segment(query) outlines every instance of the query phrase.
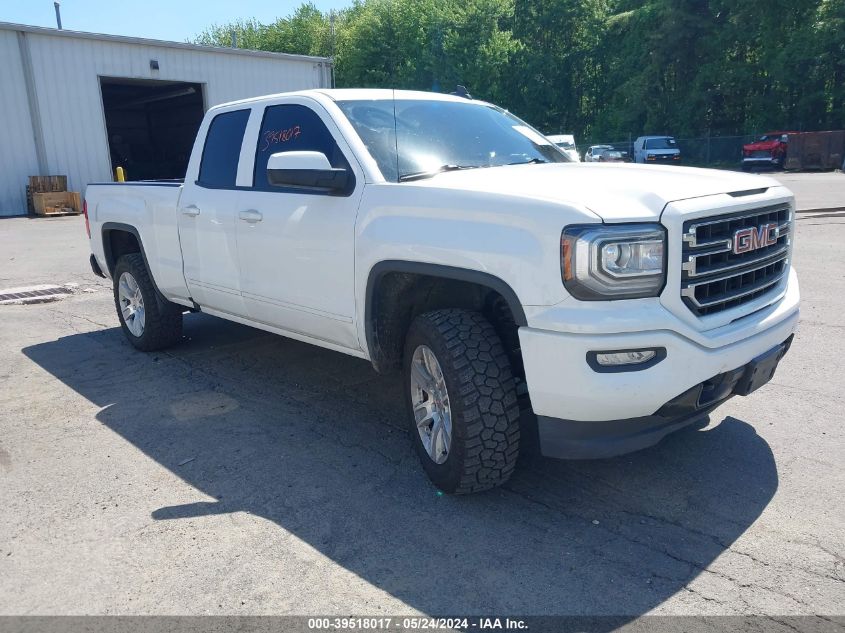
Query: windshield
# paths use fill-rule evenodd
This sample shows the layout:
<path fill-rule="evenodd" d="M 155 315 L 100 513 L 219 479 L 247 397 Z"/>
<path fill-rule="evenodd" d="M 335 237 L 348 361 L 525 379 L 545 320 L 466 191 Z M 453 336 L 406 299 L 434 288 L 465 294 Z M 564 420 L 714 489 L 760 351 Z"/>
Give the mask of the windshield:
<path fill-rule="evenodd" d="M 386 180 L 394 182 L 425 172 L 436 172 L 444 167 L 461 168 L 494 167 L 508 164 L 538 162 L 570 162 L 569 158 L 545 137 L 516 117 L 496 107 L 470 101 L 462 102 L 416 99 L 394 100 L 350 100 L 337 102 L 378 165 Z"/>
<path fill-rule="evenodd" d="M 670 137 L 665 137 L 661 138 L 657 138 L 647 139 L 645 142 L 645 149 L 676 149 L 677 147 L 675 140 Z"/>

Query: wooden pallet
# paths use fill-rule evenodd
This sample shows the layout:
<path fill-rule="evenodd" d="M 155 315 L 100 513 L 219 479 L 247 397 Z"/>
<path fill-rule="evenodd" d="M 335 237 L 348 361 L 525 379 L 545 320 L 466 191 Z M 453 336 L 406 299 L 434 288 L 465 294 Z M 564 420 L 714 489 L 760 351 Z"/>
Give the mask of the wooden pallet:
<path fill-rule="evenodd" d="M 29 186 L 32 193 L 67 192 L 67 176 L 61 175 L 55 175 L 53 176 L 29 176 Z"/>
<path fill-rule="evenodd" d="M 36 213 L 33 202 L 33 194 L 40 193 L 67 192 L 67 176 L 61 175 L 54 175 L 52 176 L 29 176 L 29 183 L 26 187 L 27 210 L 31 213 Z"/>
<path fill-rule="evenodd" d="M 33 212 L 38 215 L 44 216 L 67 215 L 78 215 L 82 213 L 81 197 L 79 192 L 53 192 L 49 193 L 32 193 Z"/>

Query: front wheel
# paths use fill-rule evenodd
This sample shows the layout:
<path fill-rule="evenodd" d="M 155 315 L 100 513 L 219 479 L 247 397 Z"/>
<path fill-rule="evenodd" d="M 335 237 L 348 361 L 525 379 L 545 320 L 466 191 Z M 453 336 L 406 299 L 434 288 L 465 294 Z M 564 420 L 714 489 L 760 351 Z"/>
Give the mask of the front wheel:
<path fill-rule="evenodd" d="M 143 351 L 155 351 L 174 345 L 182 338 L 182 307 L 167 301 L 158 294 L 147 270 L 143 257 L 138 253 L 130 253 L 119 258 L 114 269 L 114 299 L 122 330 L 132 345 Z"/>
<path fill-rule="evenodd" d="M 404 380 L 412 439 L 424 469 L 433 483 L 444 492 L 462 494 L 482 491 L 502 484 L 512 475 L 518 457 L 520 433 L 516 388 L 507 354 L 492 325 L 479 313 L 456 309 L 445 309 L 422 314 L 414 320 L 407 335 L 404 353 Z"/>

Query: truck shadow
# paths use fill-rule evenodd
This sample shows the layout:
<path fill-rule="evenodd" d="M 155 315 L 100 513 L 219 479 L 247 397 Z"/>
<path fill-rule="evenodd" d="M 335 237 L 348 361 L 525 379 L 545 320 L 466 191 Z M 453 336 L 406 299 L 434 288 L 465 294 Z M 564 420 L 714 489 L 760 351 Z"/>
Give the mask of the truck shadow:
<path fill-rule="evenodd" d="M 432 614 L 486 613 L 519 614 L 639 615 L 653 609 L 679 591 L 734 542 L 758 518 L 778 487 L 777 471 L 770 448 L 748 423 L 729 417 L 710 427 L 677 433 L 655 447 L 626 457 L 590 462 L 563 462 L 526 457 L 510 484 L 499 490 L 475 496 L 454 498 L 437 494 L 424 477 L 406 435 L 398 379 L 376 375 L 366 362 L 202 315 L 186 316 L 186 342 L 165 354 L 142 354 L 130 348 L 117 328 L 70 336 L 23 349 L 29 358 L 102 409 L 96 420 L 206 495 L 187 505 L 148 508 L 153 521 L 171 521 L 244 511 L 269 519 L 348 570 L 415 609 Z M 350 612 L 367 611 L 365 605 L 349 605 Z"/>

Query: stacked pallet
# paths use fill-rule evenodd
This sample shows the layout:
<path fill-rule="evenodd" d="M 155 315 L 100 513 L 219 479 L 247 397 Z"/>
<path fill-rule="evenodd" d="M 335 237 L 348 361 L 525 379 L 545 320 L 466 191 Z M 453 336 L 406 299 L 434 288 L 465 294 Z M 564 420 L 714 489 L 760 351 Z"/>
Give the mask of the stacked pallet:
<path fill-rule="evenodd" d="M 30 176 L 27 188 L 27 195 L 28 211 L 42 216 L 53 215 L 80 214 L 82 210 L 81 197 L 79 192 L 67 192 L 67 176 Z"/>

